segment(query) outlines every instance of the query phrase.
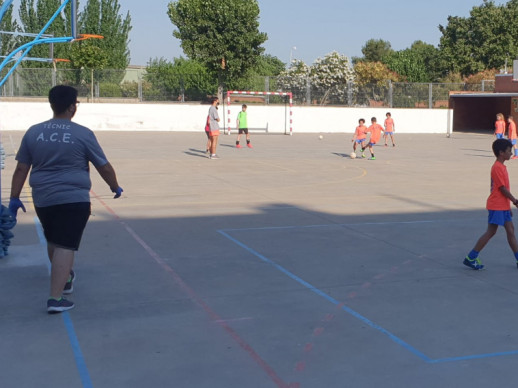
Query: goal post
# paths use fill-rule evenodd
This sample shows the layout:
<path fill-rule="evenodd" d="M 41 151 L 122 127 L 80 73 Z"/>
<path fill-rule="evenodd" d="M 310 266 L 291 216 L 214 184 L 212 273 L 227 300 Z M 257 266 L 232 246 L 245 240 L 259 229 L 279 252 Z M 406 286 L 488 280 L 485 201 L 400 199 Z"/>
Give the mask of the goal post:
<path fill-rule="evenodd" d="M 231 109 L 232 108 L 231 101 L 231 97 L 234 95 L 267 97 L 268 96 L 277 96 L 284 97 L 285 101 L 284 112 L 284 134 L 288 134 L 291 136 L 293 133 L 293 96 L 291 92 L 271 92 L 249 91 L 227 91 L 227 125 L 225 131 L 228 135 L 232 132 L 233 123 Z M 237 116 L 237 112 L 234 116 L 234 123 Z"/>

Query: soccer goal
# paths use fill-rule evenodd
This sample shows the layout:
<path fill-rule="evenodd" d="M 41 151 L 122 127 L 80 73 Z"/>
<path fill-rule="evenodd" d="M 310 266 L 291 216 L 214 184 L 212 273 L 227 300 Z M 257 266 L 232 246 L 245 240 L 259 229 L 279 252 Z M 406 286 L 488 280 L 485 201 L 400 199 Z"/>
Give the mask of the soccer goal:
<path fill-rule="evenodd" d="M 244 98 L 239 99 L 239 104 L 249 102 L 260 103 L 248 106 L 248 114 L 249 130 L 254 131 L 259 131 L 263 130 L 267 133 L 282 133 L 292 135 L 293 131 L 293 97 L 291 92 L 270 92 L 248 91 L 227 91 L 227 125 L 225 129 L 225 133 L 230 135 L 233 128 L 236 132 L 236 126 L 237 114 L 239 113 L 241 105 L 237 105 L 238 101 L 234 101 L 236 106 L 232 106 L 232 99 L 237 100 L 236 95 Z M 266 100 L 271 96 L 277 96 L 284 99 L 284 108 L 282 105 L 266 104 Z"/>

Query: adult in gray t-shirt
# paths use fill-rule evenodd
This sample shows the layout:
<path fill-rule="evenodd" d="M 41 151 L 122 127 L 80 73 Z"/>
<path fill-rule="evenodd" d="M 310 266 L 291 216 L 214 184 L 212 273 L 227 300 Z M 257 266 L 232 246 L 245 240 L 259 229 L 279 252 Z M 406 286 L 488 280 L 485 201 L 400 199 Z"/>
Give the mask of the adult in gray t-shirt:
<path fill-rule="evenodd" d="M 62 312 L 74 308 L 74 303 L 61 296 L 72 292 L 75 274 L 72 269 L 75 252 L 79 247 L 82 235 L 90 214 L 90 202 L 89 193 L 91 185 L 88 163 L 92 163 L 103 179 L 115 194 L 115 198 L 119 198 L 123 190 L 118 184 L 115 172 L 105 155 L 92 131 L 71 121 L 78 109 L 77 90 L 69 86 L 59 85 L 49 91 L 49 100 L 53 113 L 53 119 L 33 126 L 25 133 L 16 157 L 18 162 L 12 179 L 9 209 L 16 219 L 18 209 L 26 210 L 19 197 L 30 170 L 30 183 L 37 215 L 41 222 L 47 243 L 47 251 L 51 264 L 50 295 L 47 301 L 47 312 L 52 313 Z"/>
<path fill-rule="evenodd" d="M 210 159 L 218 159 L 216 152 L 218 142 L 219 132 L 220 127 L 219 124 L 220 119 L 217 108 L 219 104 L 219 100 L 217 97 L 213 97 L 211 101 L 211 106 L 208 113 L 210 130 L 209 137 L 209 141 Z"/>
<path fill-rule="evenodd" d="M 51 119 L 51 120 L 32 126 L 23 137 L 16 159 L 20 163 L 32 166 L 29 181 L 35 206 L 42 207 L 68 203 L 85 202 L 90 202 L 89 192 L 91 188 L 91 182 L 89 174 L 89 161 L 97 168 L 107 165 L 108 161 L 94 134 L 90 129 L 65 119 Z"/>

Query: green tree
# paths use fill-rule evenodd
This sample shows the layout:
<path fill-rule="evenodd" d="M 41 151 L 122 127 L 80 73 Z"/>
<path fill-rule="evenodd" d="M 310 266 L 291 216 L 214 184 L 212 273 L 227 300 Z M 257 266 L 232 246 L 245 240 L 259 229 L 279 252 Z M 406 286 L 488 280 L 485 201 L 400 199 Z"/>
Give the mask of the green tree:
<path fill-rule="evenodd" d="M 96 39 L 91 41 L 92 45 L 99 48 L 107 54 L 107 63 L 106 68 L 123 70 L 129 65 L 130 59 L 130 53 L 128 48 L 129 40 L 129 33 L 132 29 L 131 22 L 131 17 L 128 11 L 124 19 L 120 13 L 120 5 L 118 0 L 88 0 L 83 12 L 79 15 L 79 25 L 82 33 L 100 35 L 105 39 Z"/>
<path fill-rule="evenodd" d="M 182 49 L 187 57 L 204 65 L 214 77 L 218 76 L 219 82 L 231 82 L 245 76 L 257 63 L 264 50 L 261 46 L 267 39 L 267 34 L 259 32 L 259 6 L 257 0 L 177 0 L 168 4 L 168 16 L 177 29 L 173 32 L 173 36 L 180 39 Z M 222 90 L 220 85 L 219 94 Z"/>
<path fill-rule="evenodd" d="M 383 58 L 388 56 L 394 52 L 391 46 L 390 42 L 380 39 L 369 39 L 361 49 L 364 56 L 363 58 L 358 59 L 358 61 L 375 62 L 382 62 Z"/>
<path fill-rule="evenodd" d="M 85 70 L 89 73 L 90 97 L 93 101 L 94 93 L 94 71 L 104 69 L 108 63 L 108 55 L 100 48 L 96 46 L 90 41 L 81 41 L 74 44 L 70 50 L 69 55 L 72 67 L 76 69 Z M 84 80 L 82 76 L 83 75 L 81 71 L 77 71 L 76 73 L 79 78 L 76 82 L 77 85 L 84 84 Z"/>
<path fill-rule="evenodd" d="M 384 64 L 380 62 L 359 62 L 354 65 L 355 78 L 355 82 L 361 92 L 357 93 L 357 104 L 365 104 L 369 102 L 369 100 L 380 101 L 384 100 L 387 95 L 389 87 L 389 81 L 396 82 L 400 81 L 401 78 L 398 74 L 391 70 Z"/>
<path fill-rule="evenodd" d="M 16 36 L 8 34 L 0 34 L 0 55 L 5 56 L 12 52 L 18 44 L 19 39 Z M 8 32 L 17 32 L 18 28 L 19 28 L 17 22 L 13 18 L 13 5 L 11 4 L 8 8 L 3 18 L 0 23 L 0 30 Z M 5 0 L 0 0 L 0 7 L 4 4 Z"/>
<path fill-rule="evenodd" d="M 19 16 L 21 24 L 21 32 L 38 34 L 55 13 L 61 5 L 61 0 L 21 0 L 19 11 Z M 66 36 L 65 21 L 61 14 L 59 15 L 44 33 L 47 34 L 53 34 L 55 37 Z M 28 56 L 38 58 L 50 58 L 50 48 L 48 44 L 34 46 L 31 50 Z M 66 57 L 65 53 L 67 49 L 65 45 L 56 44 L 54 47 L 54 58 L 62 58 Z M 40 62 L 24 62 L 23 66 L 32 68 L 51 67 L 50 63 Z M 34 38 L 28 37 L 22 37 L 20 40 L 22 44 L 34 40 Z"/>
<path fill-rule="evenodd" d="M 331 52 L 322 58 L 318 58 L 313 65 L 310 72 L 311 83 L 314 89 L 320 93 L 320 104 L 325 105 L 329 100 L 333 103 L 344 103 L 348 88 L 354 77 L 354 71 L 347 57 L 336 52 Z"/>
<path fill-rule="evenodd" d="M 430 82 L 428 75 L 428 73 L 424 59 L 419 53 L 411 49 L 406 49 L 404 50 L 398 51 L 385 58 L 384 61 L 388 68 L 403 77 L 410 82 Z"/>
<path fill-rule="evenodd" d="M 217 89 L 217 84 L 214 79 L 203 65 L 193 60 L 187 59 L 181 57 L 174 59 L 172 63 L 162 58 L 156 58 L 149 61 L 144 79 L 152 84 L 152 89 L 148 92 L 147 99 L 157 100 L 180 99 L 182 95 L 187 100 L 202 100 L 209 94 L 215 93 Z"/>
<path fill-rule="evenodd" d="M 439 29 L 442 34 L 439 45 L 441 65 L 444 73 L 451 72 L 457 72 L 467 76 L 487 69 L 502 68 L 507 59 L 515 59 L 518 55 L 518 41 L 516 37 L 518 33 L 518 0 L 512 0 L 503 5 L 497 5 L 492 1 L 484 0 L 482 5 L 473 7 L 470 12 L 470 16 L 465 18 L 454 16 L 448 16 L 448 24 L 444 26 L 440 25 Z"/>

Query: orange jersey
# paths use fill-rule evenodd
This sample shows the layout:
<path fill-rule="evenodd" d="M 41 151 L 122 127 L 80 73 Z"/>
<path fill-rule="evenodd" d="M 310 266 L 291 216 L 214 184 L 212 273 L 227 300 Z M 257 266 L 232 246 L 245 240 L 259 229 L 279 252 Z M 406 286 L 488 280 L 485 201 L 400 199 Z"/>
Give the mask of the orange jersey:
<path fill-rule="evenodd" d="M 359 140 L 364 139 L 368 136 L 366 135 L 367 129 L 367 127 L 363 125 L 356 127 L 355 134 L 356 140 Z"/>
<path fill-rule="evenodd" d="M 506 124 L 505 126 L 505 121 L 501 120 L 497 120 L 495 123 L 495 134 L 504 134 L 505 132 Z"/>
<path fill-rule="evenodd" d="M 391 118 L 387 118 L 384 122 L 385 130 L 388 132 L 394 132 L 394 120 Z"/>
<path fill-rule="evenodd" d="M 518 138 L 517 131 L 516 123 L 514 121 L 510 121 L 512 122 L 509 122 L 508 131 L 508 135 L 509 139 L 513 140 Z"/>
<path fill-rule="evenodd" d="M 372 124 L 366 131 L 371 133 L 370 142 L 372 143 L 376 143 L 380 140 L 381 136 L 381 131 L 382 133 L 383 129 L 380 124 L 374 123 L 376 124 Z"/>
<path fill-rule="evenodd" d="M 491 169 L 491 183 L 490 194 L 487 200 L 486 206 L 487 210 L 510 210 L 510 200 L 501 193 L 500 188 L 503 186 L 510 191 L 510 186 L 508 173 L 505 165 L 497 160 L 493 165 Z"/>

